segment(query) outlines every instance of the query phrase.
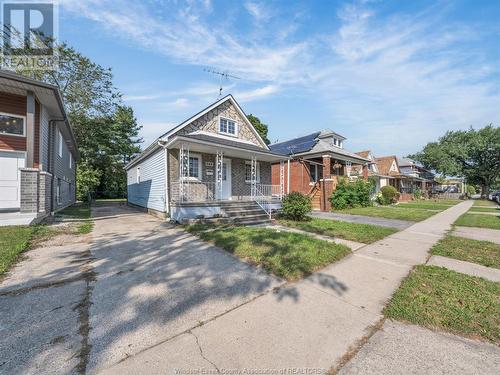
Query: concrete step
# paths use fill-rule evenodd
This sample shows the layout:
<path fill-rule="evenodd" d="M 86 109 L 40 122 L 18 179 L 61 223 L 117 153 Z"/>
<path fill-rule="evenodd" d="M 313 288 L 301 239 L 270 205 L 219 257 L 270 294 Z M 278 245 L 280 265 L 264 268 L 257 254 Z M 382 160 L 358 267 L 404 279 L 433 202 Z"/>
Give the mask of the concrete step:
<path fill-rule="evenodd" d="M 267 215 L 266 219 L 258 219 L 260 220 L 252 219 L 247 219 L 237 222 L 234 223 L 238 225 L 243 225 L 248 226 L 252 225 L 271 224 L 271 219 L 270 221 L 268 216 Z"/>
<path fill-rule="evenodd" d="M 232 219 L 234 223 L 238 222 L 252 220 L 264 220 L 269 219 L 269 215 L 262 211 L 262 213 L 249 215 L 243 216 L 233 217 Z"/>
<path fill-rule="evenodd" d="M 264 212 L 260 207 L 255 209 L 256 208 L 246 210 L 230 211 L 224 210 L 227 217 L 242 217 L 246 216 L 262 214 Z"/>

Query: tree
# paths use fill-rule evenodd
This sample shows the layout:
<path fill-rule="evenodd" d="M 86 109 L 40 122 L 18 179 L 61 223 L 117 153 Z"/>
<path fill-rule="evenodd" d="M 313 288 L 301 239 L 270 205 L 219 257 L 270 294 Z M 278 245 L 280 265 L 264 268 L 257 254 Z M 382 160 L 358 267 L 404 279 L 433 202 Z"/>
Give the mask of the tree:
<path fill-rule="evenodd" d="M 265 143 L 268 145 L 270 144 L 270 140 L 268 138 L 268 125 L 265 124 L 261 122 L 261 120 L 257 117 L 251 114 L 247 115 L 247 117 L 250 122 L 254 127 Z"/>
<path fill-rule="evenodd" d="M 68 115 L 81 155 L 81 160 L 77 167 L 77 186 L 79 199 L 89 191 L 99 197 L 123 197 L 126 193 L 126 174 L 123 167 L 130 159 L 132 155 L 140 151 L 138 144 L 143 141 L 138 135 L 141 128 L 137 123 L 132 108 L 123 105 L 119 91 L 114 87 L 111 69 L 106 69 L 95 63 L 72 48 L 63 44 L 57 46 L 59 57 L 59 69 L 55 71 L 41 71 L 19 70 L 20 74 L 55 85 L 60 89 Z"/>
<path fill-rule="evenodd" d="M 500 178 L 500 128 L 492 126 L 491 124 L 479 130 L 471 129 L 464 131 L 449 131 L 436 142 L 428 143 L 423 150 L 409 157 L 422 163 L 426 168 L 433 169 L 444 175 L 461 177 L 465 177 L 467 183 L 481 186 L 483 196 L 488 194 L 490 187 L 496 184 Z"/>

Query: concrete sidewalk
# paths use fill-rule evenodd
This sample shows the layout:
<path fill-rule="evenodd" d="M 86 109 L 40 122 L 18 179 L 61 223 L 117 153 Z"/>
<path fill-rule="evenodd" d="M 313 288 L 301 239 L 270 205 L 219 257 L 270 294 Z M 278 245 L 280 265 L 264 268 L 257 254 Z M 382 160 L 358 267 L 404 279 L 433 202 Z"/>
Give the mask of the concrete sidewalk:
<path fill-rule="evenodd" d="M 452 234 L 455 236 L 467 238 L 475 240 L 492 242 L 500 245 L 500 230 L 482 228 L 470 227 L 457 226 Z"/>
<path fill-rule="evenodd" d="M 411 221 L 400 220 L 396 219 L 390 219 L 379 217 L 374 217 L 358 215 L 347 214 L 332 212 L 328 212 L 314 211 L 309 215 L 316 218 L 325 219 L 344 221 L 363 224 L 368 224 L 395 228 L 401 230 L 405 229 L 409 227 L 415 223 Z"/>
<path fill-rule="evenodd" d="M 291 283 L 248 302 L 241 306 L 189 330 L 148 350 L 143 351 L 104 371 L 105 374 L 138 374 L 146 372 L 153 374 L 166 374 L 203 368 L 212 371 L 222 371 L 232 369 L 259 369 L 268 371 L 272 369 L 310 368 L 327 370 L 338 365 L 342 357 L 359 343 L 382 319 L 382 308 L 414 265 L 426 263 L 429 248 L 445 235 L 455 220 L 469 209 L 473 202 L 463 202 L 426 220 L 375 243 L 364 247 L 353 254 L 297 283 Z"/>
<path fill-rule="evenodd" d="M 472 276 L 485 278 L 485 279 L 496 282 L 500 282 L 500 270 L 495 268 L 489 267 L 474 263 L 459 260 L 441 256 L 433 255 L 426 264 L 433 265 L 446 268 L 454 271 Z"/>

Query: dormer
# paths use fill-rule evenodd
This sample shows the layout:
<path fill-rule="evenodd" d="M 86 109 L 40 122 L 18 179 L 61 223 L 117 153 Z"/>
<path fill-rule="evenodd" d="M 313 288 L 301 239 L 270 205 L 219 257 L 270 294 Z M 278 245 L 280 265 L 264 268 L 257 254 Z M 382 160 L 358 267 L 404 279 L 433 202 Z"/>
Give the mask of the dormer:
<path fill-rule="evenodd" d="M 320 139 L 327 142 L 334 147 L 343 148 L 344 142 L 347 139 L 341 135 L 330 130 L 323 130 L 318 137 Z"/>

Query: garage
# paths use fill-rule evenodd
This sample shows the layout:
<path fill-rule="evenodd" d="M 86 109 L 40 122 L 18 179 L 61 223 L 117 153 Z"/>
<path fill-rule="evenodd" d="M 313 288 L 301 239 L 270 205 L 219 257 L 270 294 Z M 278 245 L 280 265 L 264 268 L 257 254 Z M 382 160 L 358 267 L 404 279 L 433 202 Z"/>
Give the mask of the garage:
<path fill-rule="evenodd" d="M 4 211 L 17 210 L 20 208 L 20 175 L 19 168 L 23 168 L 25 165 L 25 152 L 16 152 L 0 151 L 0 210 Z"/>

